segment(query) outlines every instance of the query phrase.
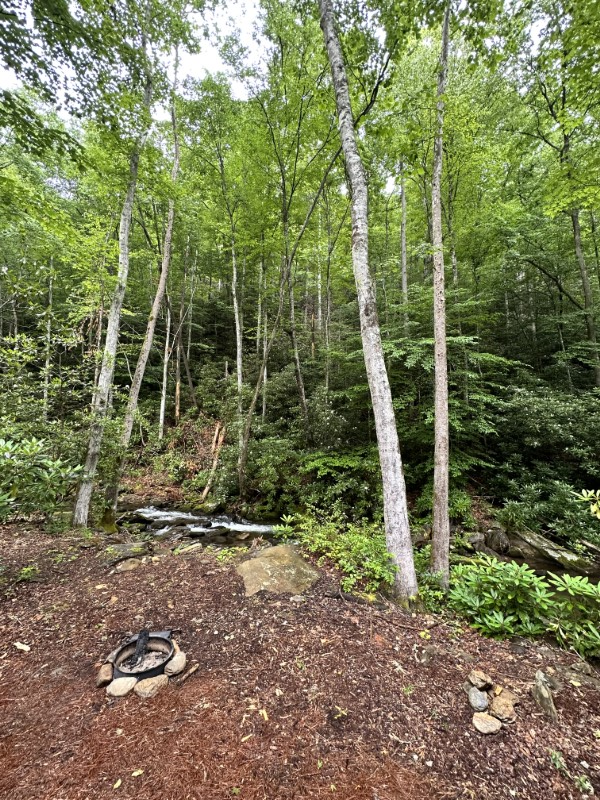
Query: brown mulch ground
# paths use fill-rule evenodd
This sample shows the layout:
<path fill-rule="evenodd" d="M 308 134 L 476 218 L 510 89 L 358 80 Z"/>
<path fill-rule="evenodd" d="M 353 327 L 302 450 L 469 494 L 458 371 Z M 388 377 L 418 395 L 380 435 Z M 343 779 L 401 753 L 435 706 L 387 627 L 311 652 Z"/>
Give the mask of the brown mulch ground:
<path fill-rule="evenodd" d="M 131 572 L 117 573 L 102 565 L 95 550 L 74 538 L 58 538 L 6 526 L 0 529 L 0 562 L 4 567 L 5 595 L 0 601 L 0 797 L 15 800 L 76 800 L 83 798 L 117 798 L 143 800 L 340 798 L 347 800 L 535 798 L 581 798 L 573 778 L 586 773 L 600 791 L 600 742 L 593 735 L 600 727 L 600 692 L 585 681 L 578 687 L 565 680 L 555 698 L 561 721 L 554 726 L 535 708 L 528 689 L 535 671 L 573 664 L 577 659 L 554 648 L 494 642 L 446 624 L 435 625 L 424 640 L 422 620 L 329 597 L 333 577 L 325 574 L 303 602 L 265 594 L 245 599 L 242 581 L 231 566 L 222 566 L 211 556 L 168 556 Z M 180 687 L 172 686 L 145 703 L 134 696 L 111 702 L 94 683 L 98 664 L 128 633 L 144 628 L 178 628 L 177 640 L 199 670 Z M 517 722 L 490 738 L 475 732 L 462 683 L 475 665 L 521 696 Z M 41 570 L 35 580 L 9 585 L 19 569 L 36 561 Z M 551 762 L 550 751 L 561 751 L 570 775 L 561 774 Z M 426 665 L 415 657 L 434 644 L 436 652 Z M 17 640 L 32 647 L 28 653 L 15 648 Z"/>

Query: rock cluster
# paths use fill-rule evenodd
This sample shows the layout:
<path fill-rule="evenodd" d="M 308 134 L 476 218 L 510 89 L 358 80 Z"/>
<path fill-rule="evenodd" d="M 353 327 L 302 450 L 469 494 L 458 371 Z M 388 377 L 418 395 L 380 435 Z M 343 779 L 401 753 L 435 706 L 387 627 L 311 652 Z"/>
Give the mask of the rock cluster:
<path fill-rule="evenodd" d="M 106 687 L 106 693 L 108 697 L 113 698 L 123 697 L 133 690 L 141 699 L 148 699 L 154 697 L 159 691 L 167 686 L 170 678 L 177 676 L 184 671 L 187 662 L 186 655 L 179 647 L 176 641 L 172 639 L 174 647 L 174 655 L 167 663 L 164 674 L 140 680 L 135 677 L 125 677 L 113 678 L 113 664 L 116 651 L 110 654 L 97 672 L 96 687 Z"/>
<path fill-rule="evenodd" d="M 511 724 L 515 722 L 516 718 L 515 706 L 519 701 L 518 697 L 508 689 L 494 683 L 491 677 L 480 669 L 474 669 L 469 673 L 467 682 L 465 682 L 464 687 L 470 705 L 474 712 L 472 721 L 475 728 L 481 733 L 485 735 L 498 733 L 505 724 Z"/>

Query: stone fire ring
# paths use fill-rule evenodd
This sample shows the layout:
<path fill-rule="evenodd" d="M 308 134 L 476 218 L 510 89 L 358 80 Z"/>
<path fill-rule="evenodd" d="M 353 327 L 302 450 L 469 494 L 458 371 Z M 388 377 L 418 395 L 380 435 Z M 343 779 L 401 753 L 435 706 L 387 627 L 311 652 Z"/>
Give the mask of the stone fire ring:
<path fill-rule="evenodd" d="M 139 680 L 154 677 L 163 673 L 168 662 L 174 654 L 175 649 L 168 632 L 150 633 L 146 646 L 146 652 L 157 653 L 163 656 L 159 663 L 149 668 L 143 669 L 135 667 L 131 668 L 121 667 L 135 652 L 138 635 L 134 636 L 116 652 L 113 662 L 113 678 L 125 678 L 134 677 Z"/>

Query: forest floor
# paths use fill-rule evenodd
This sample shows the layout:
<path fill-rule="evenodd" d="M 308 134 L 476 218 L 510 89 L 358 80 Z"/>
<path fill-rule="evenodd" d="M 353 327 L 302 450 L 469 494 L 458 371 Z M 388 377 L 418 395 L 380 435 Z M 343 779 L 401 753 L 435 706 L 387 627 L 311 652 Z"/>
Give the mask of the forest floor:
<path fill-rule="evenodd" d="M 242 580 L 231 564 L 220 564 L 213 555 L 165 556 L 127 573 L 105 566 L 93 542 L 70 535 L 55 536 L 13 525 L 0 527 L 0 739 L 0 797 L 15 800 L 65 800 L 116 798 L 129 800 L 185 800 L 342 798 L 346 800 L 431 800 L 511 798 L 581 798 L 576 779 L 586 774 L 599 793 L 600 785 L 600 680 L 582 672 L 579 680 L 564 669 L 582 666 L 575 656 L 543 644 L 495 642 L 441 618 L 433 620 L 328 597 L 336 577 L 326 569 L 303 603 L 264 593 L 245 598 Z M 178 629 L 177 639 L 198 671 L 180 686 L 170 685 L 149 701 L 133 695 L 114 701 L 94 685 L 99 664 L 128 634 L 143 629 Z M 516 722 L 491 737 L 475 731 L 463 684 L 470 670 L 478 666 L 520 697 Z M 554 675 L 560 685 L 555 697 L 560 722 L 552 724 L 534 704 L 529 689 L 538 668 Z"/>

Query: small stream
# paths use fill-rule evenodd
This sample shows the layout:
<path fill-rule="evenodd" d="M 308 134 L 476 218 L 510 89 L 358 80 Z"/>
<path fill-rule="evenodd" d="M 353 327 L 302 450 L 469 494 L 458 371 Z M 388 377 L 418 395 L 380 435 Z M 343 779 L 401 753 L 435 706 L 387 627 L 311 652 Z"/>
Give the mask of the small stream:
<path fill-rule="evenodd" d="M 216 515 L 198 514 L 172 509 L 161 509 L 150 506 L 141 508 L 129 513 L 126 520 L 130 524 L 143 525 L 144 532 L 152 533 L 157 539 L 171 541 L 188 540 L 201 543 L 206 546 L 211 545 L 219 547 L 237 547 L 250 546 L 255 539 L 273 540 L 274 536 L 273 525 L 250 522 L 239 517 L 222 514 Z"/>

